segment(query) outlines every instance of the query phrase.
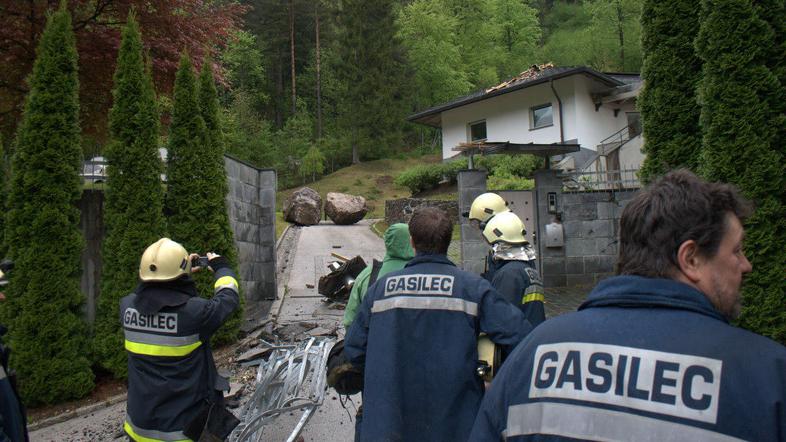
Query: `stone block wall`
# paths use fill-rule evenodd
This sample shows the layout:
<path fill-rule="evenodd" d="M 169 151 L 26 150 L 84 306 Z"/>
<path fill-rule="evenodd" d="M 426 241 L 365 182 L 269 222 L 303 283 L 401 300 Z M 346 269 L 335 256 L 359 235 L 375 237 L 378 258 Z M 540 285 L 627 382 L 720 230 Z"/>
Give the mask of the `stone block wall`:
<path fill-rule="evenodd" d="M 229 189 L 226 200 L 230 222 L 238 251 L 239 273 L 239 281 L 247 301 L 252 302 L 276 298 L 275 212 L 277 179 L 275 170 L 270 169 L 259 169 L 226 155 L 225 165 Z"/>
<path fill-rule="evenodd" d="M 618 232 L 619 220 L 623 207 L 637 194 L 637 190 L 611 190 L 576 192 L 563 192 L 561 179 L 554 171 L 547 170 L 536 173 L 536 183 L 538 204 L 539 238 L 545 238 L 545 225 L 551 223 L 556 216 L 548 211 L 547 193 L 552 192 L 557 193 L 557 211 L 561 216 L 564 235 L 564 247 L 545 247 L 545 241 L 539 241 L 541 270 L 545 286 L 552 287 L 594 284 L 613 273 L 618 251 Z"/>
<path fill-rule="evenodd" d="M 431 200 L 415 198 L 401 198 L 403 199 L 385 200 L 385 222 L 390 225 L 396 223 L 408 223 L 413 211 L 417 208 L 422 207 L 436 207 L 446 211 L 450 217 L 457 221 L 459 212 L 457 201 L 451 201 Z"/>
<path fill-rule="evenodd" d="M 469 224 L 468 218 L 459 215 L 461 242 L 461 267 L 465 270 L 477 274 L 483 273 L 485 269 L 485 260 L 489 250 L 489 246 L 483 238 L 480 230 Z M 463 170 L 458 173 L 458 190 L 459 214 L 468 213 L 475 198 L 486 192 L 486 185 L 487 175 L 485 171 L 477 170 Z"/>

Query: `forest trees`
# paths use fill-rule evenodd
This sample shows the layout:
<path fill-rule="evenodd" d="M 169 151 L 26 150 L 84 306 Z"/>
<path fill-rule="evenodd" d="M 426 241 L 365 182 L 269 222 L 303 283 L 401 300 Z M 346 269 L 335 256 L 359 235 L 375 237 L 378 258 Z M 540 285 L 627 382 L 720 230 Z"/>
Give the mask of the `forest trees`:
<path fill-rule="evenodd" d="M 113 95 L 114 99 L 109 118 L 111 140 L 105 156 L 111 165 L 107 170 L 107 183 L 105 187 L 104 220 L 106 232 L 102 246 L 102 281 L 95 326 L 95 347 L 99 363 L 117 377 L 124 378 L 127 372 L 127 362 L 123 347 L 122 329 L 117 318 L 119 300 L 134 289 L 138 280 L 136 269 L 139 264 L 140 252 L 164 235 L 165 221 L 163 215 L 164 196 L 160 178 L 163 170 L 158 151 L 159 119 L 152 79 L 144 60 L 141 34 L 134 16 L 130 14 L 123 31 L 114 80 Z"/>
<path fill-rule="evenodd" d="M 79 173 L 81 162 L 77 60 L 76 44 L 69 12 L 62 7 L 49 17 L 38 46 L 30 80 L 30 90 L 16 140 L 6 233 L 10 256 L 16 263 L 5 302 L 0 307 L 3 322 L 10 330 L 10 345 L 14 350 L 11 363 L 19 373 L 21 393 L 27 405 L 47 403 L 82 397 L 93 388 L 93 376 L 88 358 L 87 328 L 80 316 L 84 298 L 80 290 L 80 256 L 84 243 L 79 227 L 80 212 L 76 205 L 81 193 Z"/>
<path fill-rule="evenodd" d="M 106 130 L 108 110 L 111 104 L 112 75 L 115 69 L 115 56 L 120 43 L 119 24 L 123 24 L 130 10 L 134 9 L 137 21 L 145 36 L 144 45 L 151 56 L 151 69 L 157 90 L 170 93 L 180 52 L 186 50 L 199 59 L 209 55 L 215 56 L 241 23 L 241 16 L 248 8 L 233 2 L 208 2 L 192 0 L 73 0 L 65 3 L 73 18 L 72 25 L 81 62 L 79 73 L 80 82 L 81 116 L 85 126 L 83 132 L 103 140 Z M 18 121 L 23 98 L 29 89 L 25 79 L 30 73 L 35 55 L 36 43 L 41 35 L 47 12 L 57 1 L 5 1 L 0 4 L 0 70 L 0 131 L 10 133 Z"/>

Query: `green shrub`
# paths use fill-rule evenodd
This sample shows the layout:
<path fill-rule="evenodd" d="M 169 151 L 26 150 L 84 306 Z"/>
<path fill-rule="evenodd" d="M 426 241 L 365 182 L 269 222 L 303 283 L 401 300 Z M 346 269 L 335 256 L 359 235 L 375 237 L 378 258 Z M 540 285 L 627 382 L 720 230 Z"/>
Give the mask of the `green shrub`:
<path fill-rule="evenodd" d="M 487 184 L 487 188 L 490 190 L 529 190 L 534 189 L 534 179 L 522 178 L 509 175 L 492 175 L 488 177 Z"/>
<path fill-rule="evenodd" d="M 79 114 L 77 53 L 70 15 L 62 1 L 60 9 L 48 18 L 37 48 L 37 55 L 29 81 L 30 88 L 18 134 L 13 166 L 6 231 L 9 254 L 16 264 L 5 302 L 0 303 L 2 322 L 9 327 L 9 345 L 12 349 L 11 364 L 17 370 L 20 391 L 26 405 L 46 404 L 82 397 L 92 390 L 94 378 L 90 368 L 87 328 L 81 317 L 84 298 L 80 290 L 80 256 L 85 244 L 79 229 L 80 214 L 77 205 L 81 191 L 81 145 Z"/>
<path fill-rule="evenodd" d="M 441 165 L 419 165 L 402 172 L 395 180 L 395 184 L 409 189 L 412 194 L 418 193 L 432 188 L 437 186 L 442 179 L 443 169 Z"/>

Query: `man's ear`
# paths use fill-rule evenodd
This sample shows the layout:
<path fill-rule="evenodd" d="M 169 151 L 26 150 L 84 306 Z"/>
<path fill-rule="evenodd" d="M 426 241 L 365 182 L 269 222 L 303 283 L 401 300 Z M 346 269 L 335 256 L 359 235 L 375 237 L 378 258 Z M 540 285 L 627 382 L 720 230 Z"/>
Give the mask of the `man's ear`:
<path fill-rule="evenodd" d="M 694 240 L 689 240 L 682 243 L 679 248 L 677 254 L 677 263 L 680 271 L 690 282 L 694 284 L 698 283 L 702 276 L 700 270 L 703 263 L 703 259 L 699 252 L 698 246 Z"/>

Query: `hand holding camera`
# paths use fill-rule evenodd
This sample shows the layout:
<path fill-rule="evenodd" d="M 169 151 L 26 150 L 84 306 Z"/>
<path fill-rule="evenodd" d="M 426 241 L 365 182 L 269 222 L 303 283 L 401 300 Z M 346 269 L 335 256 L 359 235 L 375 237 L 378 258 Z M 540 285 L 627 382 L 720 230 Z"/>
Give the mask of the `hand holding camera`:
<path fill-rule="evenodd" d="M 200 271 L 203 268 L 210 268 L 210 270 L 214 270 L 210 266 L 210 260 L 220 256 L 211 252 L 207 252 L 206 256 L 201 256 L 196 253 L 191 254 L 189 257 L 191 261 L 191 271 L 194 272 Z"/>

